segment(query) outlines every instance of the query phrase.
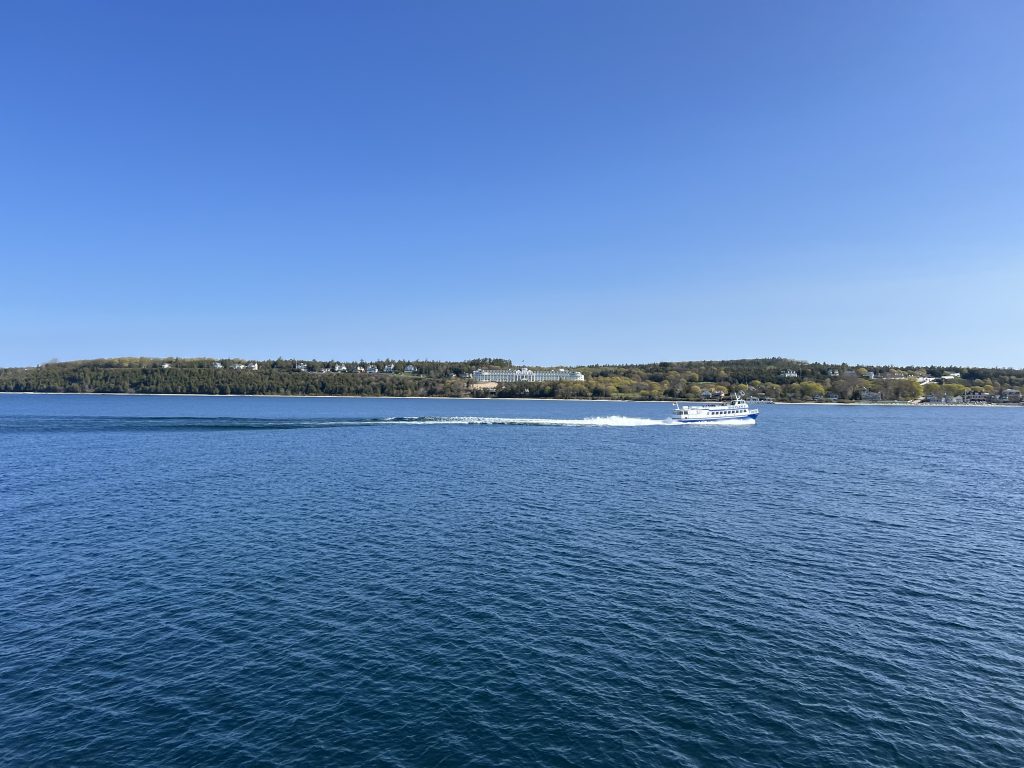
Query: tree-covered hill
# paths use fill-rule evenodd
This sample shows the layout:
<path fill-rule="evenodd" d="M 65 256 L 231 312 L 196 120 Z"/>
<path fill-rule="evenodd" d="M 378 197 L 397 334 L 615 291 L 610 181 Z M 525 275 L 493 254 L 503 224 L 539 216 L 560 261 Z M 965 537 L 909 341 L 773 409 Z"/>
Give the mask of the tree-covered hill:
<path fill-rule="evenodd" d="M 257 361 L 232 359 L 110 358 L 69 362 L 53 362 L 35 367 L 0 369 L 0 392 L 44 392 L 275 395 L 432 396 L 471 396 L 628 399 L 635 400 L 708 400 L 736 394 L 782 401 L 916 401 L 922 398 L 941 401 L 1018 402 L 1024 383 L 1024 369 L 863 366 L 807 362 L 780 358 L 580 366 L 585 382 L 507 383 L 484 389 L 474 386 L 469 376 L 477 368 L 509 368 L 508 359 L 488 358 L 455 362 L 391 360 L 374 361 L 327 361 L 284 359 Z"/>
<path fill-rule="evenodd" d="M 112 358 L 96 360 L 48 363 L 37 367 L 0 369 L 0 391 L 163 394 L 305 395 L 432 396 L 460 396 L 466 393 L 465 375 L 480 366 L 508 366 L 510 361 L 485 359 L 453 363 L 424 361 L 378 364 L 379 371 L 392 364 L 399 374 L 366 373 L 369 364 L 331 361 L 270 360 L 266 361 L 193 359 Z M 349 370 L 343 373 L 332 370 L 343 365 Z M 403 372 L 408 364 L 416 369 L 414 373 Z"/>

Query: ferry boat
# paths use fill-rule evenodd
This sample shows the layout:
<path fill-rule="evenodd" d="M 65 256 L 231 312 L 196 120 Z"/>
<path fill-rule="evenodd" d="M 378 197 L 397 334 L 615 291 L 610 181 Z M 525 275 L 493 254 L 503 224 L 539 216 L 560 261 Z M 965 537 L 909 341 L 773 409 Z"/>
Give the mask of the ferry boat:
<path fill-rule="evenodd" d="M 694 403 L 673 403 L 674 409 L 672 419 L 673 423 L 695 423 L 736 422 L 755 423 L 759 411 L 755 409 L 750 409 L 746 401 L 738 397 L 728 404 Z"/>

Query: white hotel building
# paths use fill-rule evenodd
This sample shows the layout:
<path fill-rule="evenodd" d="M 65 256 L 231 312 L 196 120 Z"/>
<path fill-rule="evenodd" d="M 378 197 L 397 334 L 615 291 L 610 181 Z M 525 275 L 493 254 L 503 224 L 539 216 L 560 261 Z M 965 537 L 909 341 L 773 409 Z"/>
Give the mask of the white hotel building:
<path fill-rule="evenodd" d="M 534 371 L 525 367 L 515 369 L 493 370 L 474 370 L 472 376 L 474 380 L 480 382 L 540 382 L 563 381 L 584 381 L 584 375 L 576 371 L 569 371 L 565 369 L 559 369 L 555 371 Z"/>

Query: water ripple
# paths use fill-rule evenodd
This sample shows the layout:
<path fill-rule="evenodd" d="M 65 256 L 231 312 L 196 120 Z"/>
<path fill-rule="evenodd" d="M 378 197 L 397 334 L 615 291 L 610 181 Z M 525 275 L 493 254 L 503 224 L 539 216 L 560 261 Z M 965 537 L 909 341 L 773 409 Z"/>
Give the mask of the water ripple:
<path fill-rule="evenodd" d="M 0 765 L 238 765 L 561 766 L 1017 766 L 1024 751 L 1024 526 L 1024 480 L 1012 469 L 1022 458 L 1019 417 L 949 410 L 768 409 L 762 423 L 749 430 L 568 429 L 596 416 L 573 404 L 520 404 L 521 413 L 487 413 L 506 404 L 473 404 L 473 413 L 396 417 L 382 401 L 377 412 L 301 415 L 261 414 L 180 416 L 169 403 L 148 416 L 0 414 Z M 620 419 L 659 423 L 656 409 L 638 406 Z M 449 429 L 453 423 L 501 429 Z M 352 424 L 380 429 L 323 429 Z"/>

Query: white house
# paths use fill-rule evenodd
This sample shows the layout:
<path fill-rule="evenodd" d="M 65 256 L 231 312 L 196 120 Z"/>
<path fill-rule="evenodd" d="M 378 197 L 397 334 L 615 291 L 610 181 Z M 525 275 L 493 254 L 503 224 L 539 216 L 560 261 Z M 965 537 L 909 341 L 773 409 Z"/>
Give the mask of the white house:
<path fill-rule="evenodd" d="M 259 366 L 257 362 L 250 362 L 246 367 L 250 370 L 258 370 Z"/>
<path fill-rule="evenodd" d="M 791 369 L 787 369 L 781 373 L 781 376 L 787 378 L 796 378 L 800 375 L 796 371 Z"/>
<path fill-rule="evenodd" d="M 407 373 L 417 373 L 417 369 L 414 365 L 408 364 L 404 367 L 404 372 Z"/>

